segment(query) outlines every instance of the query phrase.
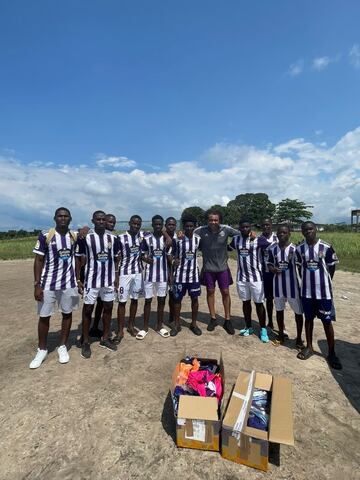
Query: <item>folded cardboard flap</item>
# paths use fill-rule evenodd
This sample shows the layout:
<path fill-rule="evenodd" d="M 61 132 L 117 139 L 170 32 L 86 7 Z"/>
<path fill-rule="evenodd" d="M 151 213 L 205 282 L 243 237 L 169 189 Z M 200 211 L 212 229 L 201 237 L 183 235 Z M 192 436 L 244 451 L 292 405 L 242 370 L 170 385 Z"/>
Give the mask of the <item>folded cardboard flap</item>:
<path fill-rule="evenodd" d="M 255 384 L 255 388 L 262 390 L 269 391 L 271 391 L 273 376 L 268 374 L 256 372 Z"/>
<path fill-rule="evenodd" d="M 180 395 L 179 401 L 178 418 L 181 419 L 208 420 L 215 421 L 219 420 L 218 411 L 218 403 L 216 397 L 200 397 L 196 396 Z"/>
<path fill-rule="evenodd" d="M 254 377 L 252 372 L 241 371 L 239 374 L 232 392 L 230 399 L 223 421 L 223 428 L 235 429 L 237 423 L 239 418 L 240 413 L 246 409 L 246 417 L 251 405 L 251 401 L 246 401 L 247 396 L 252 397 L 252 393 L 253 385 L 250 385 L 250 383 Z M 251 388 L 249 393 L 249 387 Z M 237 432 L 239 430 L 236 428 Z"/>
<path fill-rule="evenodd" d="M 278 377 L 274 376 L 273 378 L 270 421 L 269 432 L 269 441 L 275 443 L 281 444 L 294 445 L 293 421 L 292 410 L 292 391 L 291 380 L 283 377 Z"/>

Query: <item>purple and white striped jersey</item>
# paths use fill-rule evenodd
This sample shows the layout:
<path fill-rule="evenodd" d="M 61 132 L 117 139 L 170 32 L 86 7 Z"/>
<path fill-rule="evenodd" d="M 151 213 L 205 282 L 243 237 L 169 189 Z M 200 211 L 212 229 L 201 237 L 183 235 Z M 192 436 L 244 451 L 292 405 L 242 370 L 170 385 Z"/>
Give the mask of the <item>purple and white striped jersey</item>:
<path fill-rule="evenodd" d="M 141 249 L 142 253 L 146 254 L 149 258 L 153 259 L 153 264 L 149 264 L 145 263 L 144 274 L 145 281 L 156 282 L 168 282 L 168 261 L 167 257 L 170 252 L 165 243 L 163 235 L 156 237 L 152 233 L 145 236 L 143 242 L 142 240 Z"/>
<path fill-rule="evenodd" d="M 120 275 L 127 275 L 140 273 L 142 272 L 141 251 L 141 244 L 143 240 L 145 235 L 142 231 L 138 232 L 134 237 L 127 231 L 126 233 L 118 235 L 119 242 L 120 248 L 120 252 L 121 258 L 119 266 L 119 271 Z"/>
<path fill-rule="evenodd" d="M 178 283 L 192 283 L 199 282 L 199 271 L 197 259 L 197 253 L 200 246 L 201 238 L 196 233 L 190 238 L 185 236 L 181 239 L 177 239 L 174 244 L 174 259 L 180 259 L 180 264 L 175 268 L 174 275 L 174 281 Z"/>
<path fill-rule="evenodd" d="M 268 263 L 281 270 L 281 273 L 274 274 L 273 282 L 274 292 L 274 296 L 277 298 L 299 298 L 300 294 L 299 289 L 299 284 L 297 276 L 295 257 L 296 246 L 291 243 L 288 246 L 282 249 L 278 244 L 274 244 L 267 249 L 268 253 Z"/>
<path fill-rule="evenodd" d="M 94 230 L 90 230 L 86 237 L 78 240 L 78 247 L 76 252 L 76 256 L 86 256 L 85 278 L 84 287 L 87 288 L 95 288 L 108 287 L 113 285 L 115 278 L 115 259 L 119 254 L 119 244 L 116 236 L 107 231 L 102 235 L 97 234 Z"/>
<path fill-rule="evenodd" d="M 234 236 L 229 246 L 230 250 L 236 250 L 238 259 L 237 281 L 246 282 L 251 282 L 262 281 L 262 264 L 261 266 L 262 256 L 261 251 L 268 247 L 271 243 L 264 237 L 255 237 L 257 238 L 243 237 L 242 235 Z"/>
<path fill-rule="evenodd" d="M 75 272 L 75 253 L 76 243 L 73 236 L 68 232 L 64 235 L 59 234 L 56 230 L 48 245 L 47 238 L 49 231 L 43 231 L 39 236 L 33 251 L 34 253 L 45 257 L 40 284 L 41 288 L 45 290 L 63 290 L 76 287 Z"/>
<path fill-rule="evenodd" d="M 273 233 L 272 232 L 269 238 L 265 237 L 262 233 L 261 237 L 265 238 L 266 240 L 270 242 L 270 243 L 269 247 L 263 250 L 262 253 L 262 270 L 263 272 L 267 272 L 269 271 L 267 265 L 269 250 L 272 246 L 273 245 L 277 243 L 278 241 L 277 235 Z"/>
<path fill-rule="evenodd" d="M 328 267 L 338 263 L 338 258 L 332 246 L 325 242 L 319 239 L 315 245 L 308 245 L 304 239 L 296 248 L 296 261 L 301 267 L 301 296 L 314 299 L 332 299 L 332 283 Z"/>

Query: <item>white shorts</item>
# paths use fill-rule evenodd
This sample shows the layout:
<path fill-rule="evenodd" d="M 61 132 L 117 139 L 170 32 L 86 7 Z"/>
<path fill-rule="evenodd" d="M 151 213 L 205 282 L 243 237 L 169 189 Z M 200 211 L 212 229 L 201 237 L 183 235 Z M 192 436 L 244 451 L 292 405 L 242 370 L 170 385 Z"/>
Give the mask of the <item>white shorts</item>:
<path fill-rule="evenodd" d="M 285 308 L 286 301 L 288 303 L 295 314 L 301 314 L 303 313 L 302 306 L 300 298 L 292 298 L 278 297 L 274 297 L 274 302 L 276 311 L 283 311 Z"/>
<path fill-rule="evenodd" d="M 115 290 L 113 286 L 109 287 L 105 287 L 85 289 L 84 292 L 84 304 L 87 304 L 94 305 L 97 300 L 97 299 L 100 295 L 101 300 L 105 302 L 110 302 L 114 301 L 115 297 Z"/>
<path fill-rule="evenodd" d="M 121 275 L 119 281 L 119 287 L 118 298 L 119 302 L 127 302 L 129 295 L 131 299 L 137 299 L 142 296 L 143 290 L 143 279 L 141 273 L 136 273 L 138 274 Z"/>
<path fill-rule="evenodd" d="M 252 299 L 256 303 L 262 303 L 264 300 L 264 285 L 262 281 L 249 282 L 237 281 L 237 289 L 239 297 L 242 301 L 247 301 Z"/>
<path fill-rule="evenodd" d="M 156 282 L 144 281 L 144 289 L 145 299 L 148 299 L 153 297 L 154 295 L 158 297 L 166 297 L 167 293 L 167 282 Z"/>
<path fill-rule="evenodd" d="M 57 303 L 59 311 L 65 314 L 68 314 L 77 309 L 79 305 L 79 297 L 77 288 L 68 288 L 70 289 L 52 291 L 48 290 L 43 290 L 43 301 L 38 303 L 38 315 L 41 317 L 50 317 L 54 312 L 56 302 Z"/>

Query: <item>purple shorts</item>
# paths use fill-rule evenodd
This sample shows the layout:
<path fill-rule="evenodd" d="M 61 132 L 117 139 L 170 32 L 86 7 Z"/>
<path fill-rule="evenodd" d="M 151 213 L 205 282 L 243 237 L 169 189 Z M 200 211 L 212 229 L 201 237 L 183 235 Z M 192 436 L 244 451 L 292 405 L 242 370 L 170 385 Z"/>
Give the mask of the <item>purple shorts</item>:
<path fill-rule="evenodd" d="M 229 269 L 221 272 L 203 272 L 201 284 L 205 286 L 210 289 L 215 289 L 216 281 L 218 284 L 218 286 L 221 290 L 230 288 L 228 287 L 233 284 L 233 280 Z"/>

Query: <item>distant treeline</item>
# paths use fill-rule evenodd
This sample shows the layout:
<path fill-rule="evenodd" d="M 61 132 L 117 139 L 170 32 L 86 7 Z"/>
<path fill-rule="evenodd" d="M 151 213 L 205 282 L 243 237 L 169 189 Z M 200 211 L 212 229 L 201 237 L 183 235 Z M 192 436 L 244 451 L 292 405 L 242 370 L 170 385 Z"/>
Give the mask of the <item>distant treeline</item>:
<path fill-rule="evenodd" d="M 21 238 L 38 236 L 41 231 L 42 230 L 35 229 L 32 231 L 28 231 L 21 229 L 19 230 L 9 230 L 6 232 L 0 232 L 0 240 L 9 239 Z"/>

